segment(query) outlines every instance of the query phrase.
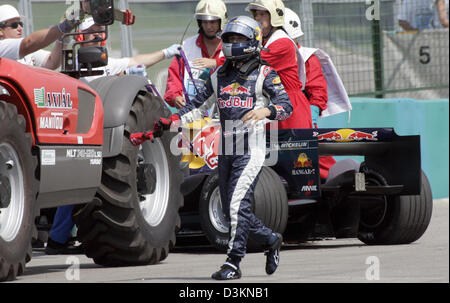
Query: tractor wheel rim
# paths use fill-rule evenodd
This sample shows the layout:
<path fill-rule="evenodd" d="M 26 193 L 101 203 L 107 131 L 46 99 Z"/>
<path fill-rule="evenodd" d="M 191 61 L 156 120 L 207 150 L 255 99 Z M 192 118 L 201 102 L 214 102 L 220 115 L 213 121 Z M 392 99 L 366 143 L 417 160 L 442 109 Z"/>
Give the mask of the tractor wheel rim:
<path fill-rule="evenodd" d="M 20 160 L 13 146 L 7 143 L 0 143 L 0 174 L 8 179 L 11 187 L 11 196 L 9 205 L 5 208 L 0 208 L 0 238 L 7 242 L 13 241 L 19 232 L 21 227 L 24 214 L 25 204 L 25 195 L 23 175 Z"/>
<path fill-rule="evenodd" d="M 210 197 L 209 209 L 208 210 L 210 221 L 214 228 L 221 233 L 228 233 L 229 227 L 229 222 L 227 222 L 226 218 L 223 211 L 220 196 L 220 192 L 219 187 L 216 187 L 213 191 Z"/>
<path fill-rule="evenodd" d="M 153 165 L 155 169 L 156 180 L 155 189 L 151 194 L 142 195 L 140 203 L 141 212 L 147 223 L 151 226 L 155 226 L 159 225 L 166 215 L 169 200 L 170 184 L 170 172 L 166 152 L 161 140 L 158 137 L 153 143 L 149 142 L 142 144 L 139 152 L 139 156 L 145 164 L 149 163 Z"/>

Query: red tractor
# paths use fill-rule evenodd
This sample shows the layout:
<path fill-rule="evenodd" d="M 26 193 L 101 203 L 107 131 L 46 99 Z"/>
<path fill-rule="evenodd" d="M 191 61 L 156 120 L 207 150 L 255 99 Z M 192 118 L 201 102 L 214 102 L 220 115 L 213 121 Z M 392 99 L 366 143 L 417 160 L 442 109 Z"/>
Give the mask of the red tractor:
<path fill-rule="evenodd" d="M 170 248 L 175 245 L 175 234 L 181 224 L 178 212 L 183 203 L 180 187 L 183 177 L 179 167 L 180 157 L 170 152 L 170 141 L 175 134 L 169 134 L 138 147 L 133 146 L 128 138 L 131 133 L 150 129 L 157 118 L 170 115 L 170 111 L 164 104 L 163 100 L 147 90 L 148 79 L 138 76 L 105 76 L 86 84 L 76 78 L 96 74 L 93 68 L 107 63 L 106 50 L 102 47 L 79 47 L 84 41 L 64 45 L 61 73 L 25 65 L 0 57 L 0 281 L 11 280 L 22 273 L 32 254 L 31 243 L 37 236 L 35 220 L 42 209 L 66 205 L 76 204 L 73 217 L 78 227 L 78 237 L 84 245 L 86 255 L 101 265 L 113 266 L 154 264 L 166 258 Z M 97 24 L 110 25 L 116 20 L 123 21 L 130 18 L 130 12 L 114 10 L 112 0 L 90 0 L 90 11 Z M 64 41 L 73 40 L 70 33 L 64 37 Z"/>

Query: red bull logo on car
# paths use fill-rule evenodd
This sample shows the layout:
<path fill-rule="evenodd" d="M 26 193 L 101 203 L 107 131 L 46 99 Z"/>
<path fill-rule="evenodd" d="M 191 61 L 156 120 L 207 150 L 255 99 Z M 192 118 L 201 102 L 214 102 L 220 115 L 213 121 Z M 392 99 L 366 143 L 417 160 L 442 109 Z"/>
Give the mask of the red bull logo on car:
<path fill-rule="evenodd" d="M 343 142 L 360 141 L 364 140 L 375 141 L 379 140 L 377 138 L 378 132 L 374 131 L 371 133 L 364 132 L 351 129 L 338 129 L 340 130 L 332 131 L 320 134 L 318 132 L 314 132 L 313 135 L 316 136 L 319 141 L 326 141 Z"/>
<path fill-rule="evenodd" d="M 312 167 L 312 161 L 307 157 L 306 153 L 300 153 L 297 159 L 297 161 L 294 161 L 294 168 L 299 168 Z"/>
<path fill-rule="evenodd" d="M 194 153 L 202 158 L 210 169 L 216 168 L 218 164 L 218 148 L 220 140 L 220 125 L 216 125 L 215 127 L 209 126 L 204 128 L 199 132 L 195 136 L 192 141 L 192 145 Z"/>
<path fill-rule="evenodd" d="M 293 176 L 304 175 L 308 175 L 315 174 L 315 170 L 316 171 L 313 167 L 313 162 L 308 157 L 306 153 L 300 153 L 297 159 L 294 163 L 293 168 L 291 173 Z"/>

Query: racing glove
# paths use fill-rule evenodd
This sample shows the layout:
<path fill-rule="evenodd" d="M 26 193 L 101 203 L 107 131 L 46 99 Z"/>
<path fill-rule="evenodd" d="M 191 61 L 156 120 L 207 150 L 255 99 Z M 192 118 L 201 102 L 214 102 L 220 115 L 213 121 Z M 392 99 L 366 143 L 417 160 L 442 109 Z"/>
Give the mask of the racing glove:
<path fill-rule="evenodd" d="M 320 111 L 319 107 L 318 107 L 314 105 L 310 105 L 311 113 L 312 123 L 314 128 L 317 128 L 319 117 Z"/>
<path fill-rule="evenodd" d="M 155 135 L 154 131 L 150 131 L 146 132 L 133 133 L 130 135 L 130 139 L 131 143 L 135 146 L 137 146 L 148 140 L 150 140 L 153 144 L 155 136 L 156 137 L 160 137 L 156 135 Z"/>
<path fill-rule="evenodd" d="M 179 116 L 176 114 L 174 114 L 169 117 L 169 119 L 162 117 L 159 118 L 158 121 L 155 121 L 153 131 L 142 132 L 134 133 L 130 134 L 130 140 L 133 145 L 137 146 L 148 140 L 149 140 L 153 143 L 154 142 L 154 138 L 160 137 L 163 135 L 163 131 L 168 130 L 169 130 L 173 122 L 175 122 L 179 121 Z"/>
<path fill-rule="evenodd" d="M 168 118 L 160 117 L 159 120 L 154 122 L 154 132 L 162 135 L 162 132 L 170 129 L 171 126 L 173 122 L 179 121 L 180 119 L 178 114 L 173 114 Z"/>
<path fill-rule="evenodd" d="M 177 55 L 179 56 L 180 55 L 180 51 L 182 48 L 183 47 L 179 44 L 173 44 L 167 48 L 162 50 L 166 59 L 172 58 L 173 57 Z"/>

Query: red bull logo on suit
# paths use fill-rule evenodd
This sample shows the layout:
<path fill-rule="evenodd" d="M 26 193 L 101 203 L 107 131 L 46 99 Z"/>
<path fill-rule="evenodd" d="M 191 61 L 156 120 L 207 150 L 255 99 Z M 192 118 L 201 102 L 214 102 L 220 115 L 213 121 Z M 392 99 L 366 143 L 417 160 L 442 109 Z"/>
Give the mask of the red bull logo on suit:
<path fill-rule="evenodd" d="M 217 100 L 219 108 L 223 109 L 224 108 L 253 108 L 253 97 L 240 98 L 244 95 L 250 96 L 251 94 L 250 89 L 243 86 L 236 82 L 235 82 L 220 89 L 220 94 L 228 94 L 230 97 L 227 99 L 218 98 Z"/>
<path fill-rule="evenodd" d="M 245 87 L 240 85 L 239 83 L 235 82 L 220 89 L 220 93 L 223 94 L 229 94 L 230 96 L 234 96 L 242 94 L 250 95 L 251 94 L 249 89 Z"/>
<path fill-rule="evenodd" d="M 234 96 L 236 97 L 231 97 L 226 100 L 220 99 L 219 97 L 217 101 L 219 108 L 223 109 L 224 108 L 230 108 L 234 107 L 235 108 L 249 108 L 249 109 L 253 108 L 253 97 L 248 97 L 245 99 L 241 99 L 240 97 Z"/>

